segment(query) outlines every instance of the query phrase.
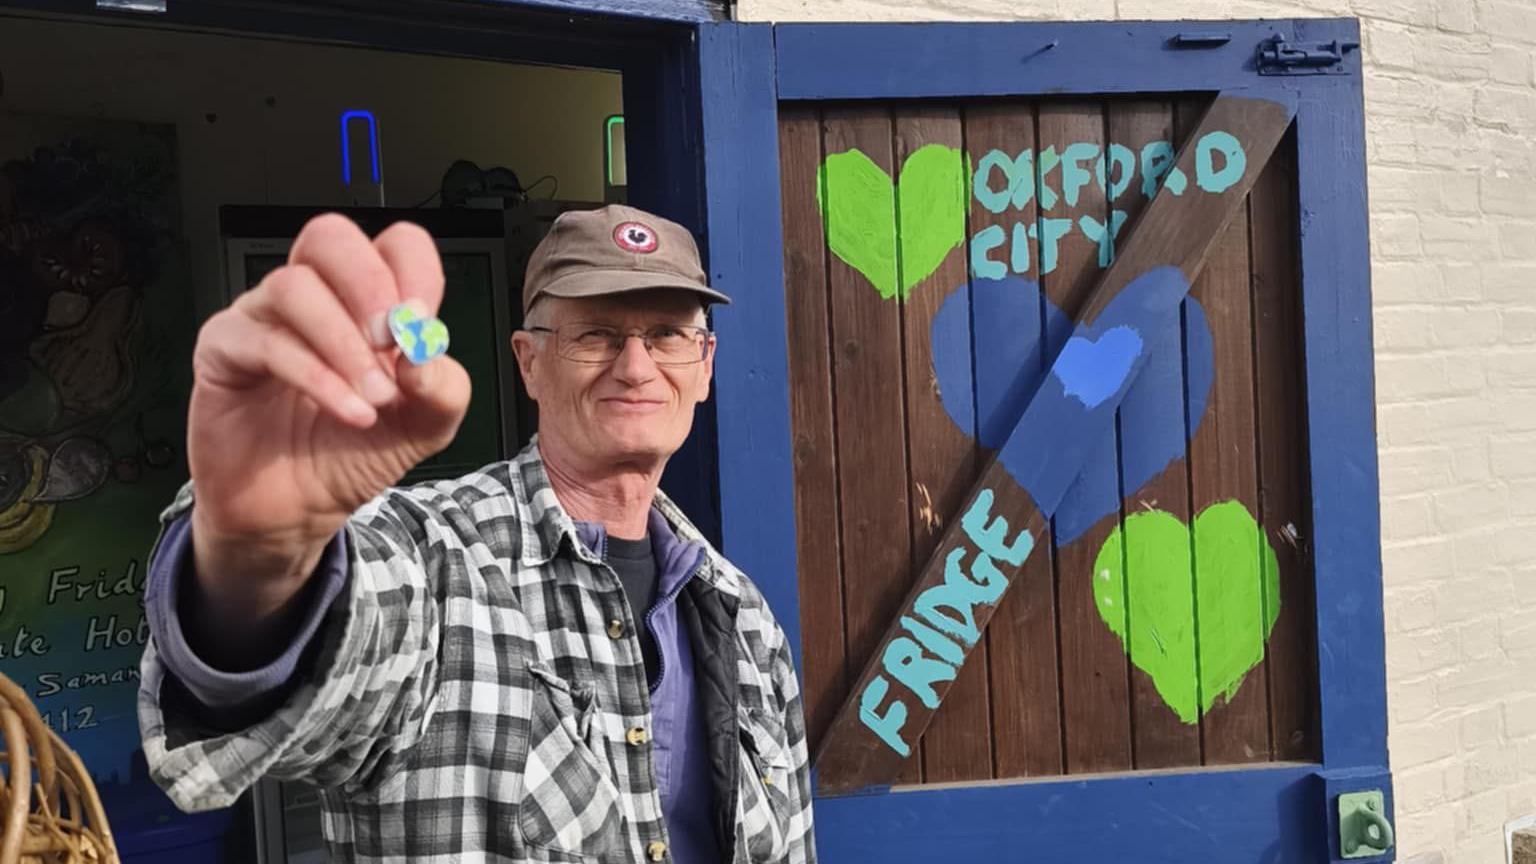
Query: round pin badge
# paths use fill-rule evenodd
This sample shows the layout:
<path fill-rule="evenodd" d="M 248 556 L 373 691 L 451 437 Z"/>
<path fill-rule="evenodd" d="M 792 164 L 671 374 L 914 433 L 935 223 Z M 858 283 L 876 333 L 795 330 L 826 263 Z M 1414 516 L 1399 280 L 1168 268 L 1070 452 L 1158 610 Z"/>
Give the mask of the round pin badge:
<path fill-rule="evenodd" d="M 629 221 L 620 224 L 616 227 L 613 236 L 616 244 L 622 249 L 631 253 L 644 254 L 654 252 L 658 246 L 656 231 L 641 222 Z"/>

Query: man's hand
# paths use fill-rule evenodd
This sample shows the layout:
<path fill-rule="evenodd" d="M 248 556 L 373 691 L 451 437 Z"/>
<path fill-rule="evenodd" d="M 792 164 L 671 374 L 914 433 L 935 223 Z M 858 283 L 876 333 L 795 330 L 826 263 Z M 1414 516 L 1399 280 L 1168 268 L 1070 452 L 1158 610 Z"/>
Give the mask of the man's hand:
<path fill-rule="evenodd" d="M 440 257 L 430 236 L 421 227 L 399 222 L 371 241 L 352 221 L 333 213 L 310 221 L 295 241 L 288 262 L 202 326 L 194 355 L 194 379 L 188 426 L 188 453 L 195 494 L 192 526 L 203 646 L 245 638 L 268 643 L 280 636 L 282 612 L 314 568 L 324 547 L 354 511 L 452 440 L 467 409 L 471 388 L 467 372 L 447 355 L 417 367 L 400 355 L 383 322 L 387 309 L 410 300 L 426 315 L 436 315 L 444 285 Z M 226 657 L 237 667 L 252 653 L 244 650 Z"/>

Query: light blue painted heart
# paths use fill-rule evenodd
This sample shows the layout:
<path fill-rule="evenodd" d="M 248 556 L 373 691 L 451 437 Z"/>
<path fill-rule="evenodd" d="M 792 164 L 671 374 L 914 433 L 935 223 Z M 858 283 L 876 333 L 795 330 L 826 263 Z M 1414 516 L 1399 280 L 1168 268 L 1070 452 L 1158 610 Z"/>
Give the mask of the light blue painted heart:
<path fill-rule="evenodd" d="M 1072 336 L 1073 322 L 1040 292 L 1038 284 L 1016 276 L 995 280 L 978 278 L 950 293 L 931 325 L 933 364 L 945 410 L 956 425 L 991 450 L 999 450 L 1048 375 L 1053 359 L 1046 346 L 1062 346 Z M 1120 466 L 1126 494 L 1130 496 L 1187 452 L 1188 441 L 1202 422 L 1215 374 L 1212 336 L 1203 308 L 1191 297 L 1183 305 L 1183 353 L 1178 342 L 1153 344 L 1121 407 L 1140 405 L 1167 408 L 1167 393 L 1187 390 L 1188 432 L 1182 414 L 1154 427 L 1141 427 L 1121 439 Z M 1120 506 L 1116 483 L 1080 483 L 1053 516 L 1057 542 L 1069 543 Z M 1101 343 L 1111 328 L 1134 323 L 1147 295 L 1168 286 L 1131 284 L 1099 317 Z M 1072 411 L 1092 410 L 1083 398 L 1059 393 Z M 1004 465 L 1016 479 L 1024 472 L 1004 453 Z"/>
<path fill-rule="evenodd" d="M 1052 368 L 1052 373 L 1061 383 L 1066 394 L 1075 397 L 1086 407 L 1095 408 L 1120 390 L 1133 365 L 1141 354 L 1143 342 L 1136 330 L 1127 324 L 1110 328 L 1096 339 L 1085 336 L 1074 336 L 1068 340 Z"/>

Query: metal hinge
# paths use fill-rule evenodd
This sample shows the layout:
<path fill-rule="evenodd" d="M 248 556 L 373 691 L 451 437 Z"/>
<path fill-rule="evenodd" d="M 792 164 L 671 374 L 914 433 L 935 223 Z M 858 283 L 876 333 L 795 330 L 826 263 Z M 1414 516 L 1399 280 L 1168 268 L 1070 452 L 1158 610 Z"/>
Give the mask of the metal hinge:
<path fill-rule="evenodd" d="M 1344 63 L 1346 53 L 1360 48 L 1359 43 L 1335 40 L 1324 43 L 1294 43 L 1276 36 L 1259 43 L 1256 56 L 1257 71 L 1262 75 L 1290 75 L 1349 74 L 1351 70 Z"/>

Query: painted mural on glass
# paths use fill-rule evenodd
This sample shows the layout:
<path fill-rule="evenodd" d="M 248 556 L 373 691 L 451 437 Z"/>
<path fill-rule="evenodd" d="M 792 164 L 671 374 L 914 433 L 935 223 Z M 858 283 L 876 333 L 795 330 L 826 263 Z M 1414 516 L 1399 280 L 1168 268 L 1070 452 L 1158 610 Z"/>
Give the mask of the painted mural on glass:
<path fill-rule="evenodd" d="M 135 709 L 139 659 L 148 631 L 141 606 L 145 559 L 157 532 L 156 514 L 187 476 L 183 451 L 191 302 L 179 244 L 173 127 L 126 122 L 11 114 L 0 123 L 0 317 L 6 332 L 0 343 L 0 604 L 0 670 L 24 687 L 46 719 L 78 751 L 98 781 L 126 781 L 139 742 Z"/>

